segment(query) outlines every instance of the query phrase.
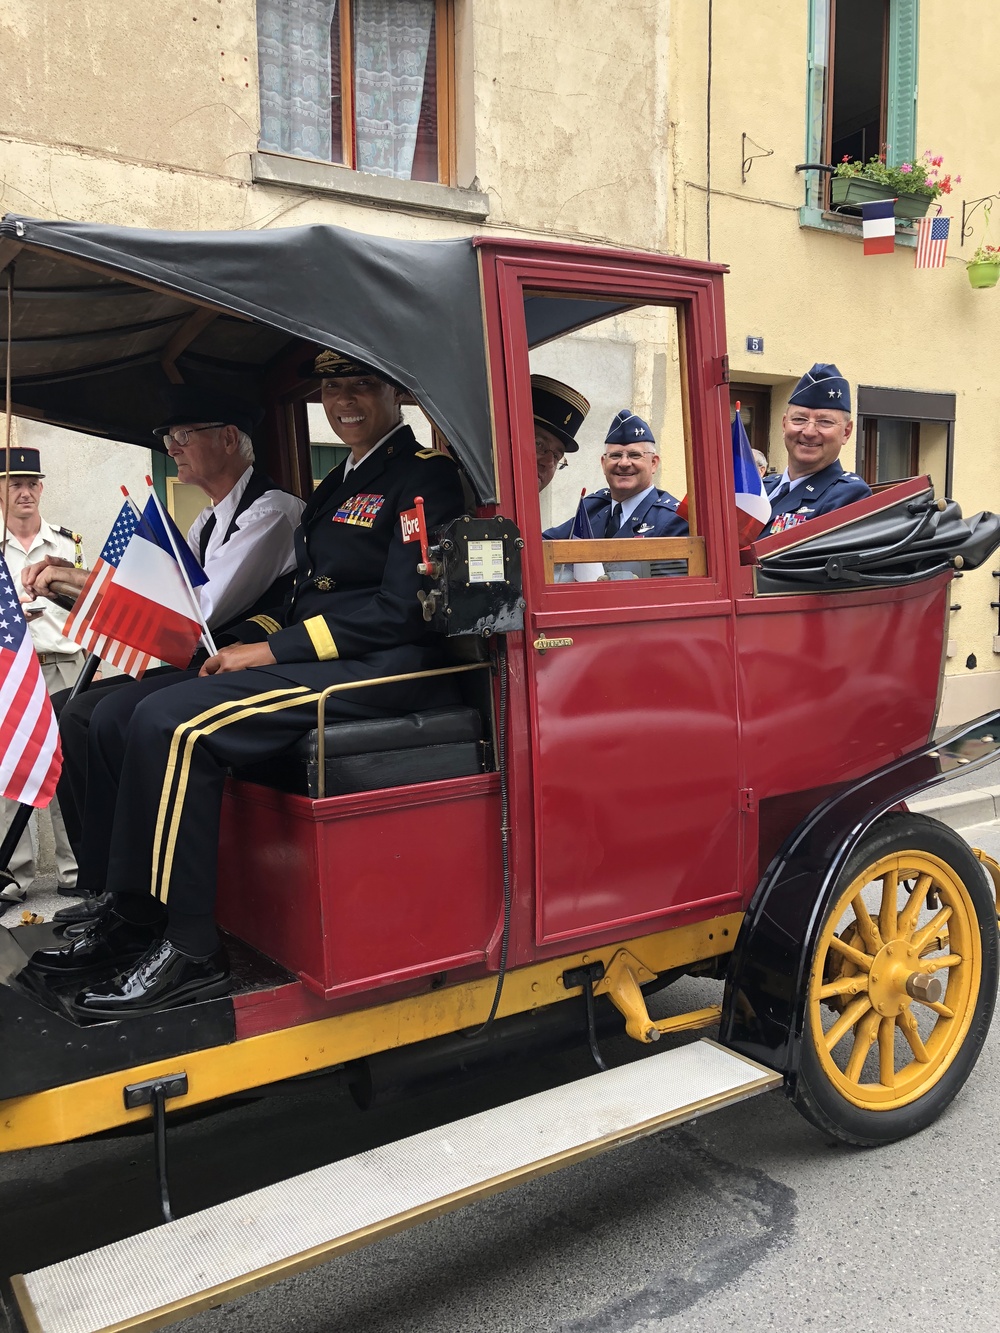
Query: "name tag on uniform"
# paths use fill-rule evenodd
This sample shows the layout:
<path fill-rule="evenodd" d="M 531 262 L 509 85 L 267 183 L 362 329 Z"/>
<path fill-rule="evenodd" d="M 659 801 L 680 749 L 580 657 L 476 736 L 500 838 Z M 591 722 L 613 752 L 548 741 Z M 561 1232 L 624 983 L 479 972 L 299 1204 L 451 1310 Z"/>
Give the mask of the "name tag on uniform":
<path fill-rule="evenodd" d="M 379 511 L 384 503 L 385 496 L 376 494 L 360 494 L 349 498 L 335 513 L 332 521 L 371 528 Z"/>

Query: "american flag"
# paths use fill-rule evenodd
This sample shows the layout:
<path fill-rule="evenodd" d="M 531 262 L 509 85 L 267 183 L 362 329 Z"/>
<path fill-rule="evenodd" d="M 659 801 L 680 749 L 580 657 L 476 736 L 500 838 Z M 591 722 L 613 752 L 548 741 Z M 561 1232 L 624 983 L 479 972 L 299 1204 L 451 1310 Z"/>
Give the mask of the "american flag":
<path fill-rule="evenodd" d="M 950 217 L 925 217 L 917 221 L 918 236 L 915 257 L 915 268 L 931 268 L 944 267 L 950 228 Z"/>
<path fill-rule="evenodd" d="M 80 644 L 84 648 L 139 680 L 152 660 L 150 655 L 106 635 L 97 633 L 91 627 L 91 623 L 101 603 L 106 587 L 119 563 L 131 538 L 139 523 L 139 513 L 131 502 L 127 501 L 123 506 L 96 563 L 67 620 L 63 631 L 65 636 Z"/>
<path fill-rule="evenodd" d="M 6 562 L 0 556 L 0 794 L 12 800 L 38 807 L 46 806 L 54 795 L 62 764 L 62 755 L 55 717 L 32 640 Z"/>

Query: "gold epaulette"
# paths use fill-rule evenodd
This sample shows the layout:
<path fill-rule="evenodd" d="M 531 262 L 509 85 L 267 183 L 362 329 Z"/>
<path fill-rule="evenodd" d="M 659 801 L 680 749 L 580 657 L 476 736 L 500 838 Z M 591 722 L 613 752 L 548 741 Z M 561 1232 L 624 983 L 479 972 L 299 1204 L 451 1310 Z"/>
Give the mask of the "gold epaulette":
<path fill-rule="evenodd" d="M 427 459 L 435 457 L 449 457 L 443 451 L 431 448 L 432 449 L 422 449 L 415 452 L 415 457 L 422 459 Z"/>
<path fill-rule="evenodd" d="M 249 618 L 249 623 L 256 623 L 269 635 L 278 631 L 282 628 L 278 621 L 271 617 L 264 615 L 256 615 Z"/>

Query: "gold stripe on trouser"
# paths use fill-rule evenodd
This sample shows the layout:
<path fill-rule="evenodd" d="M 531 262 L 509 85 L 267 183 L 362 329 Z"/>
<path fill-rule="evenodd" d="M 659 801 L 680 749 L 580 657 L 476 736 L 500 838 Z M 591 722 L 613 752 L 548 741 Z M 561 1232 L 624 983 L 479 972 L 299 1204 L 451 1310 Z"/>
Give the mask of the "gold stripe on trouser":
<path fill-rule="evenodd" d="M 196 726 L 221 713 L 251 702 L 258 702 L 276 698 L 286 698 L 290 694 L 296 694 L 296 701 L 309 690 L 305 685 L 272 691 L 243 700 L 228 700 L 215 705 L 201 714 L 178 725 L 173 734 L 162 786 L 153 846 L 151 884 L 153 893 L 159 896 L 158 873 L 164 827 L 166 822 L 175 777 L 177 773 L 177 755 L 186 730 Z"/>
<path fill-rule="evenodd" d="M 297 693 L 294 698 L 263 705 L 255 703 L 253 698 L 242 701 L 238 711 L 217 719 L 208 725 L 189 732 L 182 738 L 184 748 L 181 757 L 176 792 L 173 798 L 163 868 L 157 883 L 157 859 L 154 851 L 153 872 L 154 893 L 163 903 L 167 900 L 175 848 L 187 787 L 192 753 L 197 740 L 233 723 L 256 716 L 319 701 L 322 692 Z M 254 698 L 272 697 L 268 695 Z"/>

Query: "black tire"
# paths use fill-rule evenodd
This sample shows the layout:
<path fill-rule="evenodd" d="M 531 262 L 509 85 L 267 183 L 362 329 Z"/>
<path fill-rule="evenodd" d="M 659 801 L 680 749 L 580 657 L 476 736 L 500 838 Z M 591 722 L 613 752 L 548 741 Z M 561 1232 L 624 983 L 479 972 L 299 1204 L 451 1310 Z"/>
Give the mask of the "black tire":
<path fill-rule="evenodd" d="M 900 1140 L 931 1125 L 955 1097 L 974 1068 L 989 1029 L 995 1003 L 998 974 L 997 908 L 983 869 L 966 843 L 951 828 L 929 817 L 906 813 L 885 816 L 865 836 L 841 874 L 816 940 L 807 987 L 800 1059 L 792 1094 L 793 1103 L 819 1130 L 848 1145 L 875 1146 Z M 947 1008 L 944 1015 L 899 987 L 905 973 L 910 985 L 939 958 L 947 985 L 938 1005 Z M 872 878 L 867 899 L 895 900 L 898 915 L 882 921 L 851 905 L 849 895 L 866 882 L 860 877 L 881 866 L 885 874 Z M 937 947 L 921 947 L 921 937 L 928 928 Z M 868 958 L 869 967 L 845 955 L 852 949 Z M 821 999 L 819 990 L 851 988 Z M 864 1077 L 878 1063 L 878 1082 Z M 934 926 L 946 908 L 952 913 L 942 925 Z M 907 1063 L 902 1071 L 895 1068 L 899 1052 Z M 920 891 L 927 877 L 933 882 L 930 893 Z M 850 1023 L 835 1041 L 834 1028 Z M 907 878 L 906 868 L 922 870 Z"/>

